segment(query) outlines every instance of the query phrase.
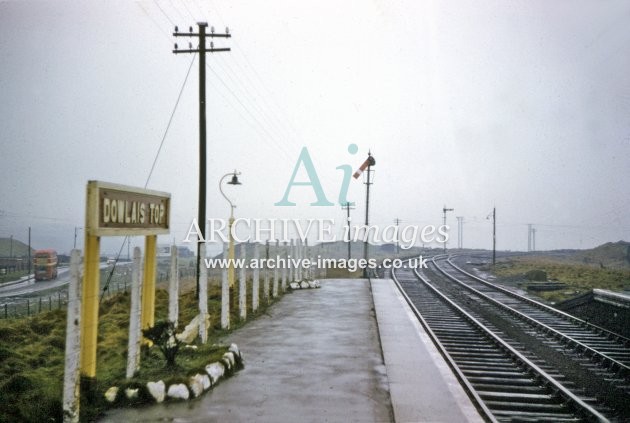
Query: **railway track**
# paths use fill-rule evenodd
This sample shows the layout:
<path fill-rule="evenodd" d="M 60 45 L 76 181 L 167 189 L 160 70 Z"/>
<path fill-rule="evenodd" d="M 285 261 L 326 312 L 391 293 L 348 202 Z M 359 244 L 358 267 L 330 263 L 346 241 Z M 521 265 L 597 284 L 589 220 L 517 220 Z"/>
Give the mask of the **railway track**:
<path fill-rule="evenodd" d="M 481 412 L 490 421 L 625 421 L 630 416 L 624 353 L 626 340 L 583 322 L 564 321 L 551 311 L 518 299 L 465 272 L 451 263 L 445 270 L 434 262 L 429 271 L 423 270 L 422 274 L 414 269 L 397 269 L 393 277 L 422 324 L 430 335 Z M 518 301 L 527 305 L 517 305 L 518 311 L 501 303 L 501 299 L 513 305 Z M 607 351 L 603 355 L 597 348 Z M 585 335 L 580 328 L 592 335 Z M 470 279 L 463 282 L 458 279 Z"/>

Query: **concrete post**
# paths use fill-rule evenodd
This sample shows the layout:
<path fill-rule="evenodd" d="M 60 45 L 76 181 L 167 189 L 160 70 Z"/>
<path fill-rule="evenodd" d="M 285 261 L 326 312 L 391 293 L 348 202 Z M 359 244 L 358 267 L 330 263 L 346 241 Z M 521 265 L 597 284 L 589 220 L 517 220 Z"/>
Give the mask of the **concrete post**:
<path fill-rule="evenodd" d="M 269 304 L 269 270 L 267 266 L 265 263 L 264 272 L 263 297 L 266 304 Z M 269 240 L 267 240 L 266 243 L 266 258 L 269 259 Z"/>
<path fill-rule="evenodd" d="M 228 271 L 227 267 L 222 267 L 222 282 L 221 286 L 222 288 L 221 301 L 222 305 L 221 310 L 221 325 L 222 329 L 230 329 L 230 290 L 228 278 Z M 226 242 L 223 245 L 223 256 L 225 259 L 228 255 L 228 248 Z"/>
<path fill-rule="evenodd" d="M 295 259 L 294 242 L 293 238 L 290 241 L 290 245 L 288 253 L 289 278 L 289 282 L 294 282 L 295 280 L 295 271 L 293 267 L 292 260 L 293 259 Z"/>
<path fill-rule="evenodd" d="M 254 312 L 258 310 L 259 304 L 259 284 L 260 270 L 258 266 L 260 262 L 259 244 L 255 242 L 254 247 L 254 261 L 256 262 L 256 266 L 253 271 L 252 297 L 252 308 Z"/>
<path fill-rule="evenodd" d="M 313 259 L 311 254 L 309 254 L 308 249 L 308 239 L 305 239 L 304 244 L 304 257 L 308 259 L 309 260 L 311 264 L 310 264 L 307 269 L 306 267 L 304 273 L 305 273 L 304 278 L 308 280 L 312 280 L 312 271 Z"/>
<path fill-rule="evenodd" d="M 300 238 L 296 238 L 296 258 L 298 261 L 298 265 L 296 269 L 296 278 L 299 283 L 302 279 L 302 266 L 301 262 L 302 258 L 302 242 Z"/>
<path fill-rule="evenodd" d="M 199 269 L 199 334 L 202 344 L 206 344 L 208 337 L 208 329 L 207 325 L 208 313 L 208 278 L 207 273 L 208 269 L 205 264 L 206 254 L 206 246 L 204 242 L 199 247 L 199 253 L 201 257 Z"/>
<path fill-rule="evenodd" d="M 245 320 L 247 316 L 247 306 L 246 293 L 247 289 L 246 282 L 246 270 L 244 264 L 239 270 L 239 305 L 240 319 Z M 242 243 L 240 246 L 240 257 L 245 264 L 246 256 L 246 244 Z"/>
<path fill-rule="evenodd" d="M 169 286 L 169 307 L 168 320 L 174 323 L 175 328 L 178 326 L 178 315 L 179 311 L 178 307 L 179 293 L 179 283 L 178 260 L 178 251 L 176 245 L 173 245 L 171 249 L 171 262 Z"/>
<path fill-rule="evenodd" d="M 141 327 L 141 297 L 143 281 L 142 274 L 142 261 L 141 252 L 139 247 L 135 247 L 133 253 L 132 279 L 131 283 L 130 316 L 128 346 L 128 353 L 126 373 L 126 378 L 128 379 L 134 376 L 139 367 L 140 359 L 140 346 L 142 338 Z"/>
<path fill-rule="evenodd" d="M 70 278 L 68 292 L 67 325 L 66 332 L 65 361 L 63 396 L 63 419 L 64 423 L 79 423 L 80 397 L 80 346 L 81 292 L 80 259 L 80 251 L 75 249 L 71 251 L 70 266 Z"/>
<path fill-rule="evenodd" d="M 275 299 L 278 295 L 279 273 L 278 265 L 277 259 L 274 268 L 274 273 L 273 286 L 272 295 Z M 279 240 L 276 240 L 276 243 L 275 254 L 277 258 L 279 255 Z"/>
<path fill-rule="evenodd" d="M 288 258 L 287 260 L 288 252 L 288 242 L 284 241 L 284 247 L 283 256 L 285 259 L 285 264 L 282 269 L 282 283 L 281 287 L 282 293 L 286 291 L 288 272 Z"/>

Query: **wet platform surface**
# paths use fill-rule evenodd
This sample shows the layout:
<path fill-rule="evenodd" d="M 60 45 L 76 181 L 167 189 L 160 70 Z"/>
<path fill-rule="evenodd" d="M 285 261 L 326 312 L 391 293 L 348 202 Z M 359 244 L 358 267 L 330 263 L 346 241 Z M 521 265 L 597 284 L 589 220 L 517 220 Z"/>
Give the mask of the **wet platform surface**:
<path fill-rule="evenodd" d="M 288 294 L 268 310 L 269 315 L 263 316 L 231 334 L 224 342 L 236 342 L 242 350 L 245 360 L 245 368 L 198 399 L 186 402 L 161 404 L 135 409 L 122 409 L 109 412 L 102 422 L 403 422 L 473 422 L 481 420 L 439 355 L 401 300 L 391 280 L 333 279 L 321 281 L 322 288 L 301 290 Z"/>

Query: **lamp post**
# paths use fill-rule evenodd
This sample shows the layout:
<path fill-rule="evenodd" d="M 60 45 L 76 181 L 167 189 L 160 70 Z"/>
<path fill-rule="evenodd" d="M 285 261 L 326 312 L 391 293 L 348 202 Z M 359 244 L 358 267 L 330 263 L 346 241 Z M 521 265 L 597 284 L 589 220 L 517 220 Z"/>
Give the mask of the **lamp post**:
<path fill-rule="evenodd" d="M 232 306 L 234 296 L 233 293 L 235 278 L 234 260 L 235 256 L 234 247 L 234 239 L 232 233 L 232 229 L 234 221 L 234 209 L 236 206 L 225 194 L 222 188 L 223 181 L 228 177 L 231 176 L 231 180 L 227 182 L 227 184 L 234 185 L 241 185 L 238 179 L 239 172 L 235 170 L 234 172 L 228 173 L 222 176 L 219 182 L 219 189 L 222 195 L 228 202 L 230 206 L 230 216 L 228 224 L 228 234 L 229 238 L 228 253 L 228 283 L 230 291 L 230 306 Z"/>

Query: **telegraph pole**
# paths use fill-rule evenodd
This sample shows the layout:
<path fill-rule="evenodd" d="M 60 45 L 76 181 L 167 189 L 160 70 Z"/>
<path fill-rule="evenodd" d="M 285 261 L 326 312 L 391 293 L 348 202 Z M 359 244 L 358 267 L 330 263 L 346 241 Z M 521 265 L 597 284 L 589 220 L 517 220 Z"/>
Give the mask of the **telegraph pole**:
<path fill-rule="evenodd" d="M 530 252 L 532 251 L 532 224 L 528 224 L 528 242 L 527 251 Z"/>
<path fill-rule="evenodd" d="M 210 48 L 206 48 L 206 38 L 231 38 L 227 27 L 224 34 L 214 34 L 214 27 L 211 27 L 210 34 L 206 34 L 207 22 L 198 22 L 198 32 L 193 32 L 192 25 L 187 33 L 180 33 L 176 25 L 173 36 L 178 37 L 198 37 L 198 45 L 196 49 L 192 49 L 192 43 L 189 42 L 189 49 L 179 49 L 177 43 L 174 46 L 173 53 L 177 54 L 182 53 L 199 53 L 199 172 L 198 215 L 197 221 L 203 241 L 198 240 L 197 247 L 196 280 L 196 292 L 199 297 L 201 253 L 200 243 L 205 241 L 206 213 L 206 89 L 205 91 L 206 65 L 205 54 L 207 53 L 230 51 L 230 48 L 214 48 L 213 43 L 210 43 Z"/>
<path fill-rule="evenodd" d="M 396 232 L 397 236 L 396 237 L 396 253 L 399 254 L 399 230 L 398 232 L 399 225 L 402 221 L 398 218 L 397 217 L 394 221 L 395 224 L 397 229 Z"/>
<path fill-rule="evenodd" d="M 534 228 L 532 228 L 532 251 L 536 251 L 536 229 Z"/>
<path fill-rule="evenodd" d="M 496 207 L 494 207 L 493 210 L 493 266 L 495 265 L 496 261 Z"/>
<path fill-rule="evenodd" d="M 463 217 L 461 216 L 457 216 L 459 217 L 456 217 L 458 221 L 458 249 L 462 249 L 463 247 Z"/>
<path fill-rule="evenodd" d="M 443 226 L 446 226 L 446 212 L 450 211 L 454 211 L 454 209 L 452 208 L 447 208 L 445 205 L 443 208 Z M 445 255 L 446 253 L 446 251 L 447 239 L 445 239 L 444 242 L 443 251 Z"/>
<path fill-rule="evenodd" d="M 347 202 L 342 205 L 342 209 L 346 210 L 347 214 L 348 237 L 348 260 L 352 259 L 351 258 L 351 251 L 350 222 L 351 222 L 350 211 L 354 209 L 353 203 Z"/>

